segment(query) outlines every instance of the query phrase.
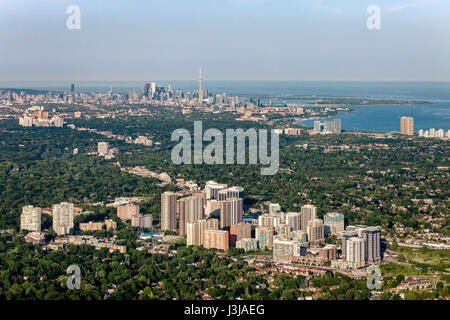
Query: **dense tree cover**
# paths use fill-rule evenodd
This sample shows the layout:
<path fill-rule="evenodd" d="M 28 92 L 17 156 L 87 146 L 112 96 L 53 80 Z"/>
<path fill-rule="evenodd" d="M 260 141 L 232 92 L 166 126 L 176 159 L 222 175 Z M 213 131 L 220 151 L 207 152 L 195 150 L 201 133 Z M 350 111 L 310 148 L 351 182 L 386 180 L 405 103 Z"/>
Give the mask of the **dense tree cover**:
<path fill-rule="evenodd" d="M 268 298 L 267 283 L 263 276 L 256 275 L 255 270 L 243 262 L 226 255 L 219 255 L 213 250 L 207 250 L 197 247 L 177 247 L 178 253 L 175 257 L 158 254 L 152 254 L 132 249 L 125 254 L 111 253 L 105 249 L 97 250 L 89 246 L 70 246 L 67 251 L 45 253 L 41 247 L 23 243 L 19 238 L 4 233 L 0 238 L 0 299 L 173 299 L 200 299 L 206 292 L 219 299 L 233 299 L 239 296 L 251 299 Z M 81 290 L 68 290 L 66 269 L 73 263 L 81 268 Z M 261 285 L 261 289 L 256 289 L 257 284 Z M 107 290 L 115 288 L 114 293 Z"/>
<path fill-rule="evenodd" d="M 91 151 L 96 149 L 97 141 L 102 141 L 98 136 L 94 140 L 90 134 L 74 132 L 70 129 L 63 129 L 57 132 L 55 128 L 33 128 L 31 132 L 0 132 L 0 193 L 2 201 L 0 203 L 0 228 L 17 228 L 19 224 L 19 216 L 22 206 L 29 204 L 42 207 L 47 207 L 63 201 L 70 201 L 91 209 L 88 204 L 111 201 L 116 197 L 141 195 L 150 201 L 142 203 L 143 213 L 159 213 L 159 201 L 155 201 L 162 189 L 155 184 L 160 183 L 155 179 L 147 179 L 125 173 L 112 163 L 93 156 L 79 155 L 72 155 L 73 148 L 78 146 L 82 150 Z"/>

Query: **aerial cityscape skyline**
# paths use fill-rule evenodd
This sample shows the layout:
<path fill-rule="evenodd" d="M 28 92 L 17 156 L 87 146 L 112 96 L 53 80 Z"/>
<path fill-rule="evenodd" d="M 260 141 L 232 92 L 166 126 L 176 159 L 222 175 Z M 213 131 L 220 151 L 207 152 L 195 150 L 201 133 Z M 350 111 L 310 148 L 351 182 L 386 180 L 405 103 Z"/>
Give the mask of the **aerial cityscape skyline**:
<path fill-rule="evenodd" d="M 18 314 L 28 309 L 35 317 L 37 302 L 78 300 L 95 308 L 105 317 L 119 309 L 178 318 L 276 318 L 286 312 L 302 316 L 309 310 L 328 319 L 349 315 L 333 301 L 348 301 L 350 311 L 363 306 L 363 315 L 375 307 L 389 315 L 388 305 L 401 308 L 404 318 L 414 309 L 436 310 L 432 301 L 450 301 L 450 41 L 450 0 L 166 0 L 9 0 L 0 2 L 0 113 L 0 298 Z M 131 309 L 111 302 L 106 309 L 93 304 L 101 300 L 136 301 Z M 33 301 L 33 308 L 26 308 L 24 300 Z M 408 300 L 424 303 L 404 304 Z"/>

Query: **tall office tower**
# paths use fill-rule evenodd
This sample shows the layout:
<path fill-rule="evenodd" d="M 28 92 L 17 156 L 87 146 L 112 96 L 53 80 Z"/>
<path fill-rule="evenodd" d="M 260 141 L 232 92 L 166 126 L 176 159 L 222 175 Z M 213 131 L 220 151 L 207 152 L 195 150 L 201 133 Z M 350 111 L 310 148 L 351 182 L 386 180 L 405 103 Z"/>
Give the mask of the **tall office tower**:
<path fill-rule="evenodd" d="M 155 94 L 156 92 L 156 84 L 157 83 L 153 82 L 150 84 L 151 94 L 152 99 Z"/>
<path fill-rule="evenodd" d="M 233 225 L 237 224 L 243 221 L 243 198 L 231 198 L 224 201 L 220 201 L 220 227 L 223 228 Z"/>
<path fill-rule="evenodd" d="M 305 231 L 307 230 L 308 222 L 311 220 L 316 218 L 317 214 L 317 208 L 313 205 L 305 205 L 301 207 L 301 230 Z"/>
<path fill-rule="evenodd" d="M 292 232 L 293 231 L 301 230 L 301 213 L 297 212 L 290 212 L 286 214 L 286 224 L 290 226 L 292 228 Z"/>
<path fill-rule="evenodd" d="M 145 97 L 149 97 L 150 91 L 150 83 L 145 83 L 144 90 L 144 95 Z"/>
<path fill-rule="evenodd" d="M 187 239 L 187 246 L 194 245 L 203 245 L 204 235 L 204 230 L 218 230 L 218 219 L 205 219 L 187 223 L 186 231 Z"/>
<path fill-rule="evenodd" d="M 341 238 L 342 242 L 341 254 L 343 259 L 346 259 L 346 250 L 347 242 L 350 238 L 357 237 L 358 237 L 358 232 L 356 231 L 346 231 L 346 232 L 342 234 Z"/>
<path fill-rule="evenodd" d="M 408 135 L 414 135 L 414 119 L 411 117 L 401 117 L 400 121 L 401 133 L 401 134 Z"/>
<path fill-rule="evenodd" d="M 259 248 L 262 249 L 266 248 L 271 249 L 273 244 L 274 227 L 257 227 L 255 231 L 256 237 L 258 241 Z"/>
<path fill-rule="evenodd" d="M 183 198 L 177 201 L 179 220 L 179 235 L 184 236 L 186 232 L 187 223 L 192 222 L 203 219 L 204 215 L 203 198 L 196 196 L 191 196 L 189 197 Z"/>
<path fill-rule="evenodd" d="M 308 222 L 307 230 L 308 240 L 311 246 L 315 246 L 317 245 L 324 244 L 325 243 L 324 232 L 324 225 L 322 220 L 320 219 L 313 219 Z"/>
<path fill-rule="evenodd" d="M 324 218 L 325 234 L 328 235 L 339 233 L 345 230 L 344 225 L 344 214 L 342 213 L 332 212 L 325 215 Z"/>
<path fill-rule="evenodd" d="M 376 227 L 368 227 L 362 230 L 362 237 L 364 241 L 365 245 L 365 254 L 366 262 L 373 264 L 377 264 L 381 262 L 381 230 Z"/>
<path fill-rule="evenodd" d="M 236 242 L 246 238 L 251 238 L 251 224 L 249 223 L 242 222 L 237 224 L 230 227 L 230 238 L 229 243 L 230 241 L 230 246 L 236 246 Z"/>
<path fill-rule="evenodd" d="M 177 231 L 177 221 L 176 217 L 177 207 L 177 195 L 172 192 L 165 192 L 161 194 L 161 230 Z"/>
<path fill-rule="evenodd" d="M 53 205 L 53 230 L 59 235 L 64 235 L 69 233 L 74 226 L 74 219 L 73 217 L 74 207 L 73 203 L 63 202 L 62 203 Z"/>
<path fill-rule="evenodd" d="M 98 142 L 98 149 L 97 153 L 100 155 L 107 155 L 109 152 L 109 143 L 107 142 Z"/>
<path fill-rule="evenodd" d="M 140 208 L 139 205 L 133 204 L 124 204 L 126 205 L 121 205 L 116 207 L 117 211 L 117 217 L 123 221 L 129 220 L 133 218 L 134 217 L 139 216 L 140 212 Z"/>
<path fill-rule="evenodd" d="M 198 104 L 201 104 L 203 99 L 203 95 L 202 82 L 202 71 L 200 66 L 199 78 L 199 82 L 198 97 Z"/>
<path fill-rule="evenodd" d="M 364 239 L 357 237 L 352 237 L 346 241 L 346 261 L 351 262 L 355 266 L 357 267 L 365 265 L 365 244 Z"/>
<path fill-rule="evenodd" d="M 208 181 L 206 184 L 205 189 L 206 195 L 206 199 L 209 200 L 213 199 L 217 200 L 218 198 L 218 192 L 222 190 L 227 189 L 227 185 L 225 184 L 219 184 L 214 181 Z"/>
<path fill-rule="evenodd" d="M 73 84 L 71 84 L 70 88 L 70 92 L 73 94 L 75 91 L 75 85 Z"/>
<path fill-rule="evenodd" d="M 22 207 L 22 213 L 20 217 L 20 230 L 26 230 L 36 232 L 40 232 L 41 230 L 41 208 L 32 206 L 33 205 L 30 205 Z"/>
<path fill-rule="evenodd" d="M 263 226 L 278 227 L 281 223 L 281 218 L 277 216 L 267 215 L 268 214 L 263 214 L 258 217 L 258 226 L 263 227 Z"/>
<path fill-rule="evenodd" d="M 213 248 L 226 251 L 229 249 L 229 235 L 228 231 L 222 230 L 205 230 L 204 233 L 204 240 L 203 247 L 209 249 Z"/>
<path fill-rule="evenodd" d="M 341 132 L 341 119 L 334 119 L 333 122 L 333 133 L 336 134 L 340 134 Z"/>
<path fill-rule="evenodd" d="M 321 122 L 317 120 L 315 121 L 314 122 L 314 132 L 321 132 Z"/>

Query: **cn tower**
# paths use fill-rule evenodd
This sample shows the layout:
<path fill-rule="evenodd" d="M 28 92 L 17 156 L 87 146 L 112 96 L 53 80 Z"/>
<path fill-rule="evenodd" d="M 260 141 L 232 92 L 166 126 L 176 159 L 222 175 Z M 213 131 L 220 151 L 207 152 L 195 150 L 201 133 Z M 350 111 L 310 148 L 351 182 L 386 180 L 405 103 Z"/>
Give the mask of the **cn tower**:
<path fill-rule="evenodd" d="M 198 103 L 201 104 L 203 99 L 202 84 L 202 71 L 200 66 L 199 77 L 199 81 L 198 98 Z"/>

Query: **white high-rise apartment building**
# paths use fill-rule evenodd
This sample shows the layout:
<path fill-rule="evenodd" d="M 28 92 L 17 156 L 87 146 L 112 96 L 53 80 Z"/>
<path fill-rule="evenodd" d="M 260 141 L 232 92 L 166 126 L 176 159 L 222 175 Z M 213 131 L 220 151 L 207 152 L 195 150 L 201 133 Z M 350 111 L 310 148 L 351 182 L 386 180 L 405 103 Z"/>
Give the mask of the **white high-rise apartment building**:
<path fill-rule="evenodd" d="M 22 213 L 20 219 L 20 229 L 22 230 L 26 230 L 36 232 L 40 232 L 41 230 L 41 208 L 32 206 L 33 205 L 27 205 L 29 206 L 24 206 L 22 209 Z"/>
<path fill-rule="evenodd" d="M 359 237 L 350 237 L 346 242 L 346 261 L 351 262 L 353 265 L 357 267 L 365 265 L 365 240 Z"/>
<path fill-rule="evenodd" d="M 59 235 L 64 235 L 69 233 L 74 226 L 74 219 L 73 215 L 74 209 L 74 203 L 63 202 L 62 203 L 53 205 L 53 230 Z"/>
<path fill-rule="evenodd" d="M 411 117 L 401 117 L 400 120 L 401 134 L 408 135 L 414 135 L 414 119 Z"/>

